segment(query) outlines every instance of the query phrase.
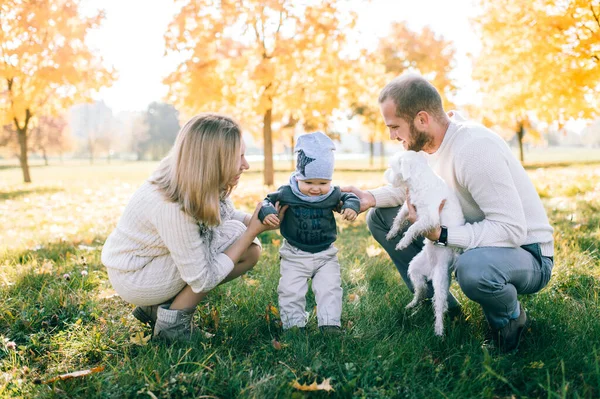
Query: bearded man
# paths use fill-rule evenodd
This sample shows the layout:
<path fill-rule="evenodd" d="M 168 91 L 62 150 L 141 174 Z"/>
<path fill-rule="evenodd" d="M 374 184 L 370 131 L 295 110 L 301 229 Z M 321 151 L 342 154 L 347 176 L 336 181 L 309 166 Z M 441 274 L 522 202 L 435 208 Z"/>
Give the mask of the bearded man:
<path fill-rule="evenodd" d="M 517 297 L 518 294 L 533 294 L 546 286 L 551 276 L 554 251 L 553 231 L 539 196 L 525 170 L 512 153 L 505 141 L 484 126 L 467 121 L 454 112 L 445 113 L 439 91 L 420 75 L 408 74 L 396 78 L 385 86 L 379 97 L 380 110 L 392 140 L 400 141 L 406 150 L 423 151 L 433 169 L 458 196 L 466 221 L 466 225 L 449 228 L 440 225 L 424 236 L 438 245 L 454 247 L 463 251 L 455 265 L 457 281 L 466 296 L 481 305 L 499 349 L 505 352 L 517 349 L 528 318 Z M 366 191 L 350 186 L 341 189 L 358 195 L 361 203 L 361 212 L 368 210 L 367 223 L 369 230 L 390 256 L 408 288 L 413 291 L 407 271 L 410 260 L 423 248 L 423 238 L 416 239 L 407 249 L 398 251 L 394 248 L 402 236 L 402 232 L 393 240 L 387 241 L 386 237 L 400 206 L 406 200 L 409 205 L 411 223 L 416 220 L 416 212 L 406 194 L 390 185 Z M 460 314 L 460 305 L 451 293 L 448 297 L 449 314 Z"/>

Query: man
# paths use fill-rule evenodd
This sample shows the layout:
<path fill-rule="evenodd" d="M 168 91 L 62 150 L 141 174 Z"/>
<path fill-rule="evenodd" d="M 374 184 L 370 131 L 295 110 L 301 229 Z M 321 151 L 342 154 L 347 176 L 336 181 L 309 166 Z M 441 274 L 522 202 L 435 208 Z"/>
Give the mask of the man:
<path fill-rule="evenodd" d="M 439 226 L 425 236 L 437 244 L 459 248 L 465 251 L 456 262 L 456 275 L 459 285 L 467 297 L 481 305 L 500 350 L 509 351 L 516 349 L 527 320 L 526 313 L 517 299 L 517 294 L 528 294 L 538 292 L 549 282 L 553 265 L 553 232 L 539 196 L 524 169 L 501 138 L 483 126 L 468 122 L 455 114 L 449 117 L 443 109 L 441 98 L 436 88 L 421 76 L 410 74 L 395 79 L 386 85 L 379 97 L 381 113 L 390 132 L 390 138 L 401 142 L 405 149 L 425 152 L 430 165 L 457 194 L 466 220 L 466 225 L 450 228 Z M 366 218 L 369 230 L 390 256 L 408 287 L 412 289 L 407 273 L 409 261 L 423 248 L 422 239 L 415 240 L 406 250 L 396 251 L 395 246 L 403 234 L 388 242 L 385 237 L 405 197 L 404 193 L 390 186 L 364 191 L 351 186 L 343 189 L 357 195 L 361 202 L 361 212 L 373 207 Z M 450 313 L 460 305 L 450 293 L 448 300 Z M 415 208 L 410 205 L 412 223 L 416 217 Z"/>

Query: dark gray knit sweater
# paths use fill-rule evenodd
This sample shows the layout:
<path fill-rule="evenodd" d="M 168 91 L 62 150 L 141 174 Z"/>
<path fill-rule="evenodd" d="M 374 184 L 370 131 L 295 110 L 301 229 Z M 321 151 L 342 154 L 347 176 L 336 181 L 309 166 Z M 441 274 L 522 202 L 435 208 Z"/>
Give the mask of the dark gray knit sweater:
<path fill-rule="evenodd" d="M 280 206 L 289 205 L 280 227 L 280 231 L 284 238 L 292 245 L 306 252 L 315 253 L 325 250 L 336 240 L 337 233 L 336 224 L 333 212 L 342 203 L 341 209 L 350 208 L 358 213 L 360 209 L 360 200 L 355 194 L 341 192 L 340 188 L 336 186 L 331 194 L 321 202 L 306 202 L 296 196 L 289 185 L 283 185 L 275 192 L 267 195 L 258 216 L 261 221 L 269 214 L 277 214 L 274 204 L 279 201 Z"/>

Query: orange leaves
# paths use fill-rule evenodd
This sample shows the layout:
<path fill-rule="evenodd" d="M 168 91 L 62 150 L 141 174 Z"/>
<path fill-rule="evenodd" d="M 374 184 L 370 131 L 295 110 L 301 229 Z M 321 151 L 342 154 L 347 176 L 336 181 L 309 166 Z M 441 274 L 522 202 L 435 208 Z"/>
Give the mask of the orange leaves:
<path fill-rule="evenodd" d="M 577 0 L 562 2 L 539 0 L 528 2 L 512 0 L 501 2 L 490 0 L 481 0 L 481 12 L 476 21 L 483 45 L 481 55 L 475 60 L 473 74 L 481 89 L 484 107 L 494 118 L 496 124 L 513 129 L 518 120 L 527 117 L 549 124 L 571 118 L 587 118 L 597 114 L 600 99 L 589 90 L 600 85 L 600 59 L 594 59 L 593 54 L 598 54 L 597 43 L 600 36 L 600 26 L 595 17 L 600 10 L 591 0 Z M 595 45 L 587 40 L 592 37 Z"/>
<path fill-rule="evenodd" d="M 59 380 L 64 380 L 86 376 L 95 373 L 103 371 L 106 368 L 103 366 L 99 366 L 94 368 L 73 372 L 59 375 L 55 377 L 49 379 L 43 382 L 45 384 L 49 384 Z"/>

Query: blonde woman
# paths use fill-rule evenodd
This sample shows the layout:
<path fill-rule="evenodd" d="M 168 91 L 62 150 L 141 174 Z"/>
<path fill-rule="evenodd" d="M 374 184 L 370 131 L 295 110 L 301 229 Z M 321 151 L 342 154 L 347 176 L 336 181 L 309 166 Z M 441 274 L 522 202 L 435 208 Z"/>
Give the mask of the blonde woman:
<path fill-rule="evenodd" d="M 116 291 L 125 301 L 137 305 L 133 313 L 135 317 L 154 326 L 154 336 L 169 340 L 190 339 L 195 328 L 192 321 L 196 306 L 215 286 L 238 277 L 250 269 L 257 263 L 260 253 L 257 235 L 265 230 L 274 229 L 276 225 L 264 225 L 257 219 L 259 204 L 252 216 L 235 209 L 229 196 L 242 174 L 249 166 L 245 158 L 245 145 L 242 139 L 240 126 L 229 117 L 211 113 L 194 116 L 180 131 L 174 145 L 157 170 L 135 193 L 126 207 L 115 229 L 108 237 L 102 251 L 102 262 L 107 268 L 110 281 Z"/>

